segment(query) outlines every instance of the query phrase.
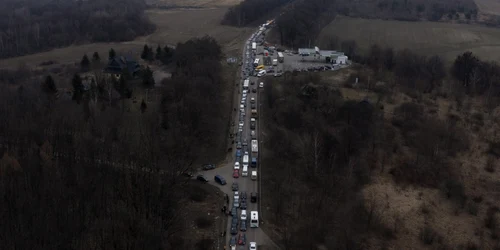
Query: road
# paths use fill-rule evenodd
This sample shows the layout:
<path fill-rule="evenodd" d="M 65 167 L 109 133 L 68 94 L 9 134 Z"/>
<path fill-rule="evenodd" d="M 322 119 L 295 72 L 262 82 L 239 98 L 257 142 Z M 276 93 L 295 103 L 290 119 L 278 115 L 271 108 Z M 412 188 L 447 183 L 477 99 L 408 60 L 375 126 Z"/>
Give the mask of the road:
<path fill-rule="evenodd" d="M 259 95 L 265 88 L 259 88 L 259 78 L 253 76 L 248 78 L 252 84 L 249 86 L 244 109 L 240 109 L 243 89 L 243 82 L 247 77 L 245 73 L 247 69 L 252 68 L 255 55 L 252 50 L 252 41 L 259 40 L 258 29 L 244 45 L 242 59 L 241 80 L 236 85 L 238 90 L 234 110 L 234 127 L 231 128 L 238 134 L 234 136 L 235 142 L 230 163 L 211 171 L 207 171 L 202 173 L 209 179 L 211 184 L 218 186 L 223 192 L 229 196 L 230 200 L 228 207 L 230 210 L 233 206 L 233 196 L 234 192 L 231 190 L 233 182 L 238 183 L 240 193 L 247 192 L 247 211 L 248 219 L 246 232 L 240 232 L 238 223 L 238 234 L 246 234 L 246 245 L 236 247 L 237 250 L 249 248 L 249 242 L 256 242 L 259 249 L 279 249 L 269 237 L 259 228 L 250 228 L 250 211 L 259 211 L 259 223 L 262 224 L 262 213 L 259 206 L 262 193 L 260 186 L 260 162 L 257 153 L 252 153 L 251 144 L 252 139 L 250 126 L 252 98 L 255 100 L 254 104 L 256 109 L 260 112 L 259 105 Z M 243 168 L 242 159 L 246 150 L 249 155 L 248 176 L 241 176 Z M 225 244 L 230 250 L 229 242 L 232 236 L 230 232 L 231 226 L 231 217 L 227 216 Z M 243 146 L 241 150 L 241 159 L 237 159 L 236 154 L 238 141 L 249 143 L 247 147 Z M 227 182 L 227 185 L 222 186 L 213 181 L 215 175 L 220 175 L 224 177 Z M 233 178 L 234 162 L 240 160 L 239 178 Z M 258 199 L 256 203 L 250 203 L 250 196 L 251 192 L 258 193 Z M 255 126 L 255 139 L 259 140 L 259 124 L 257 119 Z M 244 123 L 241 132 L 237 133 L 242 112 L 246 113 L 241 117 Z M 253 168 L 250 166 L 252 157 L 257 157 L 257 167 Z M 251 180 L 252 171 L 257 171 L 257 180 Z M 240 219 L 241 209 L 238 209 L 238 217 Z"/>

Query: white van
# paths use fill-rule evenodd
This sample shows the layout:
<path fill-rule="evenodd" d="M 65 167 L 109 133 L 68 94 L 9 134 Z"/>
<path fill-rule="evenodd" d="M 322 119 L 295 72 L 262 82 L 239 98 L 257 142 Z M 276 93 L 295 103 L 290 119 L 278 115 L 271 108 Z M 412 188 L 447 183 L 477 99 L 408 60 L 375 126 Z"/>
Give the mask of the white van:
<path fill-rule="evenodd" d="M 248 176 L 248 165 L 243 165 L 242 175 L 243 177 Z"/>
<path fill-rule="evenodd" d="M 251 175 L 251 179 L 253 180 L 257 180 L 257 171 L 252 171 Z"/>

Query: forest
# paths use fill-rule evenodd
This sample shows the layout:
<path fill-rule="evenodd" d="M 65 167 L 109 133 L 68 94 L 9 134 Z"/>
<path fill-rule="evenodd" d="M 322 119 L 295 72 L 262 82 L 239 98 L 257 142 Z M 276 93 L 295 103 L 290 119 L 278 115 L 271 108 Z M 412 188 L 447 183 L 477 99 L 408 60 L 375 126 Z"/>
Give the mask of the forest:
<path fill-rule="evenodd" d="M 73 1 L 29 0 L 23 1 L 7 0 L 0 2 L 0 48 L 0 58 L 4 58 L 31 54 L 73 44 L 77 44 L 97 42 L 114 42 L 132 40 L 136 37 L 146 35 L 153 32 L 155 27 L 144 14 L 147 5 L 141 0 L 105 0 Z"/>
<path fill-rule="evenodd" d="M 228 9 L 221 23 L 225 25 L 239 26 L 237 27 L 250 25 L 263 18 L 270 14 L 278 8 L 281 7 L 290 2 L 293 2 L 293 0 L 246 0 Z M 270 16 L 269 18 L 275 18 Z"/>
<path fill-rule="evenodd" d="M 0 217 L 4 218 L 0 226 L 0 243 L 4 249 L 188 249 L 190 245 L 180 239 L 185 238 L 183 208 L 177 205 L 186 197 L 185 190 L 189 183 L 181 174 L 194 169 L 201 147 L 212 147 L 224 153 L 225 145 L 213 145 L 225 134 L 217 122 L 226 110 L 219 109 L 216 93 L 221 83 L 220 48 L 213 38 L 205 37 L 178 44 L 173 61 L 175 74 L 165 88 L 159 87 L 161 98 L 160 103 L 141 102 L 141 112 L 127 112 L 122 107 L 122 102 L 108 101 L 108 93 L 82 89 L 78 74 L 68 83 L 58 82 L 50 77 L 29 77 L 11 83 L 9 78 L 3 78 L 1 83 L 0 124 L 0 197 Z M 75 92 L 80 91 L 78 98 L 64 99 L 59 86 L 72 84 Z M 143 87 L 127 81 L 128 88 L 137 90 Z M 206 54 L 192 54 L 195 50 L 205 51 Z M 124 94 L 121 99 L 131 98 Z"/>

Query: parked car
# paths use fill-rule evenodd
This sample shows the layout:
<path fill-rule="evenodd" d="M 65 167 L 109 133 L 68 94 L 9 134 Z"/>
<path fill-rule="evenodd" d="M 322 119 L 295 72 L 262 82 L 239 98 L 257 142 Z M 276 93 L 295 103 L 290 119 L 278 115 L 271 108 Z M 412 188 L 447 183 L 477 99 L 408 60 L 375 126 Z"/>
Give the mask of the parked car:
<path fill-rule="evenodd" d="M 258 198 L 258 194 L 257 193 L 253 193 L 252 191 L 251 195 L 251 199 L 249 200 L 253 203 L 256 203 Z"/>
<path fill-rule="evenodd" d="M 208 182 L 208 179 L 203 175 L 198 175 L 197 178 L 197 180 L 204 182 Z"/>
<path fill-rule="evenodd" d="M 257 250 L 257 246 L 256 242 L 250 242 L 249 245 L 250 243 L 249 250 Z"/>
<path fill-rule="evenodd" d="M 233 173 L 233 178 L 239 178 L 239 170 L 234 170 Z"/>
<path fill-rule="evenodd" d="M 221 185 L 225 185 L 227 184 L 225 179 L 221 176 L 219 175 L 215 175 L 214 178 L 215 182 L 219 183 Z"/>
<path fill-rule="evenodd" d="M 238 183 L 234 182 L 232 184 L 232 191 L 238 191 L 239 190 L 239 186 Z"/>
<path fill-rule="evenodd" d="M 236 237 L 234 236 L 233 235 L 230 239 L 229 245 L 232 247 L 232 246 L 236 246 Z"/>
<path fill-rule="evenodd" d="M 231 235 L 236 235 L 238 232 L 237 228 L 235 227 L 231 227 L 230 231 Z"/>
<path fill-rule="evenodd" d="M 233 207 L 231 210 L 231 215 L 233 216 L 237 216 L 237 208 Z"/>
<path fill-rule="evenodd" d="M 246 200 L 247 198 L 247 193 L 245 192 L 241 192 L 240 197 L 242 200 Z"/>
<path fill-rule="evenodd" d="M 239 162 L 235 162 L 234 166 L 234 170 L 239 170 L 240 168 L 240 163 Z"/>
<path fill-rule="evenodd" d="M 215 164 L 206 164 L 202 166 L 203 170 L 212 170 L 216 168 Z"/>
<path fill-rule="evenodd" d="M 239 208 L 242 209 L 247 209 L 247 204 L 246 200 L 241 200 L 240 205 L 239 203 Z"/>
<path fill-rule="evenodd" d="M 253 88 L 252 91 L 254 93 L 256 93 L 257 89 L 255 88 Z"/>
<path fill-rule="evenodd" d="M 241 146 L 240 148 L 236 150 L 236 157 L 241 157 Z M 238 144 L 241 144 L 239 141 Z"/>
<path fill-rule="evenodd" d="M 262 88 L 264 87 L 264 83 L 262 82 L 260 82 L 259 87 Z"/>

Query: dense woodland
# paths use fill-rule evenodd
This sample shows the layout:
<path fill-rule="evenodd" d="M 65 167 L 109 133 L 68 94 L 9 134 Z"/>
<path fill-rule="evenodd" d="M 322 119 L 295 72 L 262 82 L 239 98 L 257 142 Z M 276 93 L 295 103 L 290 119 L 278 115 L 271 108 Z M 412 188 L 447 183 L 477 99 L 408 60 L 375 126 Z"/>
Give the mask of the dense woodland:
<path fill-rule="evenodd" d="M 27 1 L 8 0 L 0 2 L 0 13 L 2 17 L 0 21 L 0 58 L 17 56 L 34 53 L 77 43 L 122 41 L 131 40 L 138 36 L 149 34 L 154 30 L 154 25 L 145 17 L 144 12 L 146 5 L 142 0 L 100 0 L 76 1 L 26 0 Z"/>
<path fill-rule="evenodd" d="M 122 102 L 109 102 L 107 92 L 84 90 L 78 74 L 66 83 L 57 82 L 49 75 L 40 79 L 31 77 L 12 82 L 3 77 L 1 86 L 0 163 L 0 216 L 3 220 L 0 226 L 0 243 L 3 249 L 190 249 L 182 239 L 184 235 L 182 208 L 177 205 L 185 195 L 185 179 L 180 177 L 182 172 L 192 170 L 202 147 L 213 148 L 222 152 L 226 146 L 213 144 L 226 135 L 217 122 L 225 111 L 218 108 L 216 93 L 221 84 L 220 66 L 221 48 L 212 38 L 206 37 L 179 44 L 174 57 L 175 73 L 167 87 L 154 90 L 162 93 L 161 103 L 139 103 L 142 112 L 127 112 L 122 107 Z M 80 91 L 78 98 L 69 99 L 63 98 L 58 86 L 72 84 L 75 92 Z M 134 80 L 117 83 L 117 91 L 122 84 L 138 91 L 144 86 L 134 86 Z M 124 94 L 120 99 L 130 98 Z"/>
<path fill-rule="evenodd" d="M 491 110 L 500 104 L 500 68 L 496 63 L 482 61 L 468 51 L 457 57 L 451 68 L 447 68 L 438 56 L 423 57 L 408 50 L 398 51 L 373 45 L 366 56 L 357 55 L 355 43 L 351 43 L 350 53 L 363 65 L 355 67 L 355 71 L 341 87 L 348 88 L 364 89 L 378 94 L 378 98 L 365 101 L 345 100 L 337 86 L 323 80 L 316 73 L 288 74 L 281 80 L 274 78 L 265 86 L 263 120 L 266 125 L 264 133 L 270 137 L 265 139 L 263 160 L 266 167 L 263 175 L 265 188 L 274 190 L 264 205 L 271 208 L 266 218 L 277 226 L 281 245 L 287 250 L 312 249 L 320 244 L 329 249 L 374 249 L 373 239 L 377 239 L 387 247 L 402 233 L 401 218 L 391 218 L 394 223 L 382 220 L 388 216 L 375 200 L 371 200 L 359 192 L 379 173 L 388 172 L 397 185 L 440 190 L 444 199 L 454 204 L 456 211 L 477 216 L 479 204 L 483 198 L 475 192 L 475 196 L 466 193 L 464 182 L 456 166 L 456 157 L 471 149 L 470 132 L 466 130 L 473 126 L 476 132 L 483 123 L 483 114 L 474 113 L 470 121 L 465 121 L 453 114 L 440 118 L 422 101 L 424 95 L 445 97 L 452 101 L 458 111 L 467 109 L 465 99 L 479 97 L 485 110 Z M 498 208 L 486 202 L 488 212 L 479 220 L 484 221 L 485 235 L 491 235 L 491 239 L 478 244 L 470 242 L 467 249 L 478 249 L 498 244 Z M 429 223 L 419 234 L 420 240 L 424 246 L 442 249 L 449 249 L 457 246 L 449 244 L 445 233 L 433 229 L 433 223 Z M 395 107 L 393 112 L 386 113 L 382 103 L 401 92 L 414 99 L 402 103 Z M 487 172 L 494 173 L 497 144 L 491 140 L 492 155 L 485 168 Z M 356 78 L 360 81 L 354 84 Z"/>
<path fill-rule="evenodd" d="M 245 0 L 239 4 L 230 8 L 226 13 L 222 21 L 222 24 L 237 26 L 244 26 L 252 24 L 256 21 L 260 20 L 274 11 L 278 8 L 294 0 Z"/>

